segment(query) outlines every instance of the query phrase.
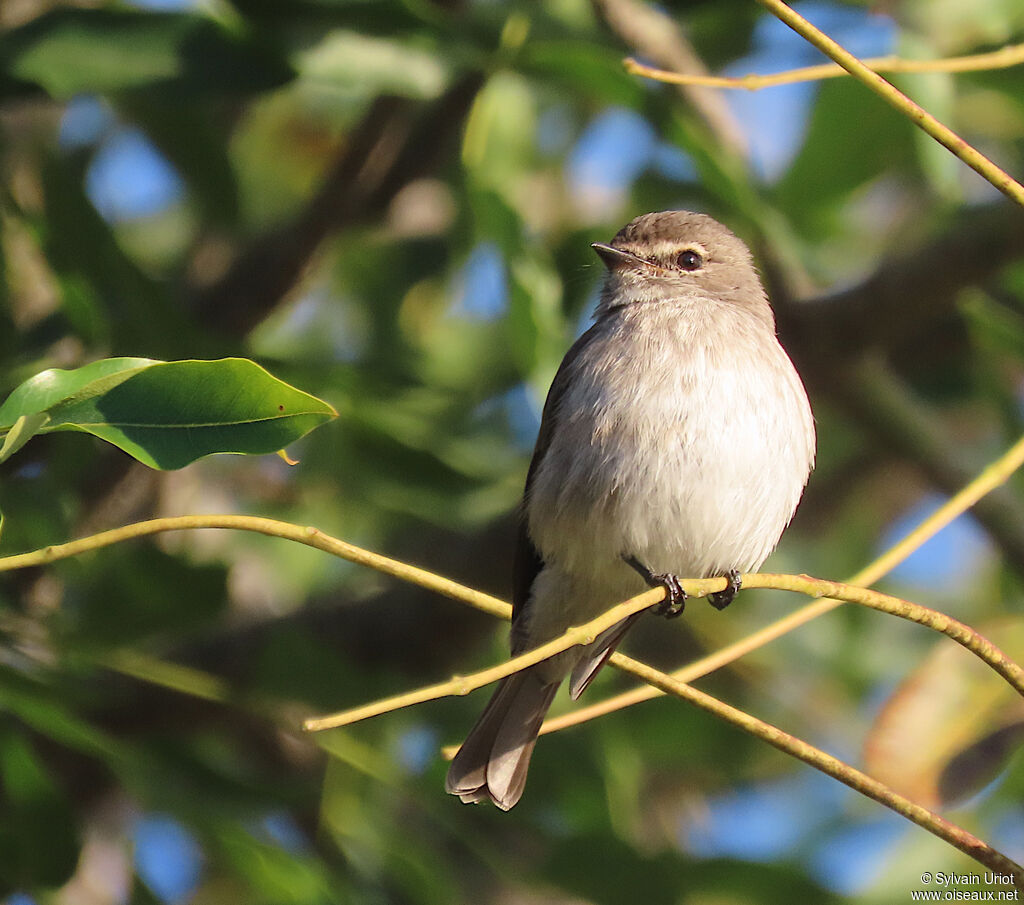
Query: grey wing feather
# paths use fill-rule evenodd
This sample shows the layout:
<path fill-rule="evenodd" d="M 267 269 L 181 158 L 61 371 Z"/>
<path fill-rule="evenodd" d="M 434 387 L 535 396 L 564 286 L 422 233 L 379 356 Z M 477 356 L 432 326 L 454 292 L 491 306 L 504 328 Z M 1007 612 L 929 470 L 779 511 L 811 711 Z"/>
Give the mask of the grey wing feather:
<path fill-rule="evenodd" d="M 543 567 L 543 558 L 530 537 L 526 511 L 533 479 L 551 443 L 559 412 L 559 405 L 569 382 L 574 363 L 586 347 L 600 335 L 593 326 L 575 341 L 562 360 L 548 393 L 543 410 L 538 436 L 526 479 L 523 502 L 519 511 L 519 525 L 514 563 L 513 585 L 512 650 L 515 655 L 526 649 L 521 646 L 523 641 L 514 630 L 518 619 L 528 606 L 533 581 Z"/>

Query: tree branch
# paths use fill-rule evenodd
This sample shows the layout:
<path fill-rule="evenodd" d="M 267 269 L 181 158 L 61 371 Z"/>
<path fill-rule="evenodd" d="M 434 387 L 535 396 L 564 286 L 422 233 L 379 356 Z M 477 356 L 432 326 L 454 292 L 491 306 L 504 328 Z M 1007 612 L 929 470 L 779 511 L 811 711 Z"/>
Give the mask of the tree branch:
<path fill-rule="evenodd" d="M 615 605 L 594 619 L 569 629 L 554 640 L 492 667 L 468 676 L 455 676 L 449 680 L 331 715 L 306 719 L 302 728 L 315 732 L 347 725 L 417 704 L 450 696 L 460 696 L 550 658 L 575 646 L 589 644 L 603 632 L 630 616 L 656 605 L 664 599 L 665 588 L 654 588 Z M 767 573 L 753 573 L 742 576 L 744 587 L 789 590 L 815 597 L 827 597 L 830 604 L 845 602 L 858 604 L 926 626 L 951 638 L 988 665 L 1024 698 L 1024 669 L 993 644 L 967 625 L 933 609 L 872 590 L 804 575 L 799 576 Z M 724 578 L 680 580 L 688 597 L 702 597 L 725 587 Z"/>
<path fill-rule="evenodd" d="M 1008 452 L 985 468 L 979 475 L 892 547 L 850 578 L 847 583 L 856 586 L 867 586 L 877 581 L 962 513 L 973 507 L 993 490 L 1001 485 L 1024 464 L 1024 436 Z M 841 605 L 832 598 L 808 604 L 753 633 L 673 672 L 673 677 L 684 682 L 690 682 L 719 669 Z M 652 686 L 644 686 L 545 721 L 541 733 L 553 732 L 659 696 L 660 692 Z"/>
<path fill-rule="evenodd" d="M 958 849 L 995 872 L 1011 874 L 1018 888 L 1024 886 L 1024 868 L 956 824 L 894 792 L 887 786 L 864 773 L 770 724 L 637 661 L 630 660 L 619 667 L 666 693 L 674 695 L 732 724 L 843 783 L 849 787 L 887 807 Z"/>
<path fill-rule="evenodd" d="M 632 58 L 627 58 L 622 62 L 627 72 L 667 84 L 698 86 L 756 91 L 768 87 L 847 76 L 850 72 L 836 63 L 802 67 L 766 75 L 750 74 L 738 77 L 711 76 L 659 69 L 645 65 Z M 860 60 L 863 64 L 875 72 L 917 73 L 940 72 L 952 73 L 991 70 L 1007 68 L 1024 63 L 1024 43 L 1006 46 L 991 52 L 939 59 L 917 60 L 889 56 Z"/>
<path fill-rule="evenodd" d="M 0 572 L 44 565 L 131 539 L 170 531 L 209 528 L 246 530 L 301 543 L 443 594 L 506 620 L 512 615 L 509 604 L 425 570 L 360 548 L 312 528 L 260 517 L 233 515 L 197 515 L 162 518 L 141 522 L 60 545 L 50 546 L 27 553 L 0 557 Z M 865 588 L 811 577 L 753 573 L 742 576 L 744 586 L 787 589 L 830 600 L 818 603 L 832 605 L 841 600 L 861 604 L 922 624 L 946 635 L 981 658 L 1024 696 L 1024 671 L 997 648 L 967 626 L 937 611 Z M 530 665 L 575 645 L 589 643 L 599 633 L 629 615 L 657 603 L 665 594 L 663 587 L 635 597 L 585 625 L 568 631 L 564 637 L 510 662 Z M 683 589 L 694 598 L 725 589 L 726 578 L 684 579 Z M 461 678 L 445 684 L 445 693 L 464 693 L 473 687 Z M 328 721 L 319 720 L 319 728 L 326 728 Z M 377 714 L 395 708 L 374 709 Z M 500 677 L 495 675 L 480 685 Z"/>

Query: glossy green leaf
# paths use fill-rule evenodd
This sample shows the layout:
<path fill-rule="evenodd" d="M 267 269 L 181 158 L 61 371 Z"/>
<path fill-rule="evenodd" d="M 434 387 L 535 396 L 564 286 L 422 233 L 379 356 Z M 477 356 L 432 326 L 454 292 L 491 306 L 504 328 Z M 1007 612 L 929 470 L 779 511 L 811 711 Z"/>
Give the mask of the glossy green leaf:
<path fill-rule="evenodd" d="M 48 423 L 50 417 L 44 412 L 37 412 L 30 415 L 23 415 L 17 418 L 13 425 L 4 437 L 2 446 L 0 446 L 0 462 L 4 461 L 20 449 Z"/>
<path fill-rule="evenodd" d="M 212 453 L 262 454 L 275 452 L 336 415 L 334 409 L 326 403 L 280 381 L 250 360 L 156 362 L 144 359 L 113 359 L 94 363 L 74 371 L 51 370 L 40 373 L 16 389 L 0 408 L 0 429 L 14 425 L 20 417 L 45 413 L 49 419 L 42 431 L 73 430 L 90 433 L 113 444 L 153 468 L 176 469 Z"/>
<path fill-rule="evenodd" d="M 38 374 L 18 386 L 0 406 L 0 430 L 11 430 L 18 419 L 47 412 L 63 401 L 83 393 L 96 393 L 125 379 L 143 368 L 160 363 L 150 359 L 126 357 L 100 360 L 73 370 L 49 369 Z"/>

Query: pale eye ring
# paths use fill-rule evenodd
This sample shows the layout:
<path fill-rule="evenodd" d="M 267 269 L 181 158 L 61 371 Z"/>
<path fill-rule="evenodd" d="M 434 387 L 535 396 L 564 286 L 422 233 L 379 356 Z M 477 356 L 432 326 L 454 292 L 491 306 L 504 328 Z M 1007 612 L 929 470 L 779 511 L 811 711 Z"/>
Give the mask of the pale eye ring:
<path fill-rule="evenodd" d="M 693 249 L 686 249 L 678 254 L 676 258 L 676 263 L 679 268 L 685 271 L 695 271 L 701 269 L 704 264 L 704 258 L 699 252 Z"/>

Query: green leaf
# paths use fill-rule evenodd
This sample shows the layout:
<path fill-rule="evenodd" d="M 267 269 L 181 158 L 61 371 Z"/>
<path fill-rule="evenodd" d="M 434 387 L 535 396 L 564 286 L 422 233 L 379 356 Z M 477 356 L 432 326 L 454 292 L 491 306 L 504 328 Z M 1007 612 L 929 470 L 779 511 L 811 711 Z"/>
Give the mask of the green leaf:
<path fill-rule="evenodd" d="M 0 462 L 4 461 L 17 451 L 43 428 L 50 419 L 46 413 L 38 412 L 30 415 L 18 417 L 14 424 L 5 436 L 3 444 L 0 448 Z"/>
<path fill-rule="evenodd" d="M 294 73 L 284 61 L 253 42 L 230 32 L 209 18 L 186 14 L 163 14 L 111 9 L 83 10 L 64 9 L 45 14 L 0 37 L 0 96 L 39 87 L 55 98 L 68 98 L 78 93 L 125 90 L 152 85 L 182 89 L 201 89 L 207 94 L 221 90 L 238 92 L 271 88 L 288 80 Z"/>
<path fill-rule="evenodd" d="M 46 412 L 61 402 L 92 387 L 92 392 L 105 381 L 113 380 L 120 382 L 141 368 L 160 363 L 150 359 L 126 357 L 100 360 L 71 371 L 56 369 L 49 369 L 34 376 L 17 387 L 0 407 L 0 429 L 11 430 L 18 419 Z"/>
<path fill-rule="evenodd" d="M 94 363 L 73 371 L 47 370 L 18 387 L 0 408 L 0 430 L 13 426 L 20 417 L 45 413 L 50 420 L 41 431 L 74 430 L 86 432 L 112 443 L 150 467 L 165 469 L 179 468 L 199 458 L 216 453 L 262 454 L 275 452 L 337 415 L 332 406 L 280 381 L 250 360 L 155 362 L 147 359 L 112 359 Z"/>

